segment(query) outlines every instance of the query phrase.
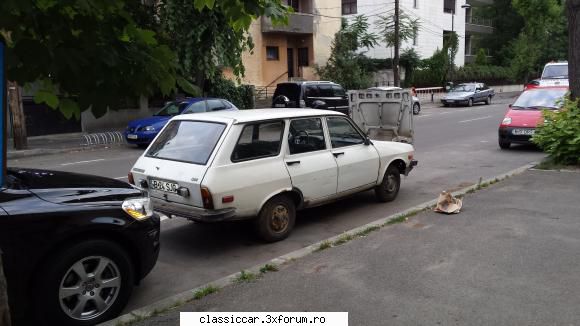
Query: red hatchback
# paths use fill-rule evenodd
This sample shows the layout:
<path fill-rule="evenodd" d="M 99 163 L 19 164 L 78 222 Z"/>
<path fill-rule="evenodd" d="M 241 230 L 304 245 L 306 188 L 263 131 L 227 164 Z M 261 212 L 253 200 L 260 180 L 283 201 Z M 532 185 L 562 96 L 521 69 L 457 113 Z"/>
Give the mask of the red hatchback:
<path fill-rule="evenodd" d="M 499 127 L 498 136 L 498 142 L 501 149 L 508 149 L 512 143 L 527 144 L 534 133 L 537 126 L 543 120 L 542 115 L 542 110 L 546 109 L 551 110 L 556 110 L 560 108 L 562 99 L 568 91 L 568 87 L 542 87 L 525 90 L 509 109 Z"/>

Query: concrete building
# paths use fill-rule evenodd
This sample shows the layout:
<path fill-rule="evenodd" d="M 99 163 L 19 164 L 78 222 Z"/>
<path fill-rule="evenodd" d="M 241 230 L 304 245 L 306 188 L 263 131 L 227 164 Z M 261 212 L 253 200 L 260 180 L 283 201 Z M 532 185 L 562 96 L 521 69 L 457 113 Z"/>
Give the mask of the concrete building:
<path fill-rule="evenodd" d="M 493 0 L 467 0 L 467 2 L 471 7 L 466 10 L 465 37 L 465 63 L 469 63 L 473 62 L 480 48 L 484 48 L 487 54 L 488 51 L 482 41 L 484 35 L 493 33 L 493 20 L 483 18 L 478 13 L 478 12 L 482 6 L 493 4 Z"/>
<path fill-rule="evenodd" d="M 340 0 L 286 0 L 286 3 L 294 9 L 294 13 L 290 15 L 288 26 L 275 26 L 268 18 L 262 17 L 254 21 L 250 27 L 250 31 L 254 44 L 253 52 L 243 54 L 243 61 L 246 71 L 245 75 L 242 79 L 243 84 L 255 85 L 258 90 L 266 86 L 273 87 L 280 82 L 298 78 L 311 80 L 317 78 L 314 71 L 314 65 L 325 65 L 330 55 L 332 41 L 341 24 L 341 5 Z"/>
<path fill-rule="evenodd" d="M 493 0 L 400 0 L 400 10 L 413 19 L 419 19 L 420 27 L 415 37 L 403 43 L 401 49 L 413 48 L 423 59 L 432 56 L 435 51 L 442 48 L 445 35 L 454 31 L 459 35 L 459 48 L 455 61 L 455 65 L 462 66 L 468 60 L 477 53 L 476 49 L 477 45 L 476 40 L 481 33 L 488 33 L 492 31 L 491 23 L 478 18 L 474 14 L 478 10 L 474 7 L 493 3 Z M 347 19 L 358 15 L 363 15 L 367 16 L 374 32 L 379 32 L 376 23 L 380 16 L 392 15 L 394 11 L 394 0 L 342 0 L 342 13 Z M 373 58 L 393 58 L 393 49 L 382 44 L 369 50 L 366 54 Z M 464 8 L 467 3 L 472 8 Z"/>

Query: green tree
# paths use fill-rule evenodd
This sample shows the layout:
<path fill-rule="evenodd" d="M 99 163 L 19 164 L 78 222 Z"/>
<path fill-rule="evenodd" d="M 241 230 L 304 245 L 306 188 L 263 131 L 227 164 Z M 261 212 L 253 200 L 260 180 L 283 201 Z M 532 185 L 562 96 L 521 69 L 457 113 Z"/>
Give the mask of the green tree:
<path fill-rule="evenodd" d="M 569 76 L 571 95 L 571 97 L 574 101 L 580 97 L 580 0 L 566 0 L 566 10 L 568 22 L 569 44 Z"/>
<path fill-rule="evenodd" d="M 482 48 L 479 49 L 474 61 L 475 65 L 481 65 L 479 66 L 485 65 L 489 64 L 488 63 L 487 57 L 486 50 Z"/>
<path fill-rule="evenodd" d="M 388 47 L 394 46 L 396 41 L 395 36 L 395 19 L 394 13 L 389 15 L 382 15 L 378 17 L 376 24 L 379 32 L 380 38 L 386 45 Z M 418 18 L 413 19 L 403 11 L 400 11 L 399 20 L 399 24 L 400 28 L 399 33 L 399 45 L 406 41 L 413 39 L 417 34 L 420 28 L 420 22 Z"/>
<path fill-rule="evenodd" d="M 321 67 L 316 67 L 317 74 L 323 79 L 331 80 L 340 84 L 347 89 L 360 89 L 369 87 L 371 83 L 370 72 L 365 68 L 367 67 L 364 55 L 359 49 L 372 47 L 377 44 L 377 37 L 372 33 L 368 32 L 369 25 L 366 17 L 362 16 L 356 16 L 350 25 L 346 20 L 343 20 L 341 28 L 336 34 L 332 44 L 331 55 L 326 65 Z"/>
<path fill-rule="evenodd" d="M 400 60 L 401 66 L 405 67 L 405 82 L 406 86 L 410 86 L 413 79 L 414 71 L 419 67 L 421 63 L 421 59 L 418 53 L 412 48 L 407 48 L 401 53 Z"/>
<path fill-rule="evenodd" d="M 494 65 L 508 66 L 512 57 L 512 53 L 510 44 L 517 38 L 524 25 L 524 19 L 516 10 L 512 4 L 512 0 L 494 0 L 493 4 L 479 8 L 473 8 L 473 15 L 476 15 L 493 20 L 494 29 L 492 34 L 483 36 L 482 43 L 490 51 Z"/>

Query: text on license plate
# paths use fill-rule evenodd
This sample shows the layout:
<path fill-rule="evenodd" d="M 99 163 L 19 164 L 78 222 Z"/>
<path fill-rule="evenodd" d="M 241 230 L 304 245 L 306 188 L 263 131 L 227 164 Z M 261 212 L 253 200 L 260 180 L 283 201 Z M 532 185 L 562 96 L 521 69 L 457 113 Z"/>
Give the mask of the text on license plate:
<path fill-rule="evenodd" d="M 128 134 L 127 137 L 129 139 L 138 139 L 138 135 L 132 134 Z"/>
<path fill-rule="evenodd" d="M 150 180 L 150 183 L 149 187 L 153 189 L 164 191 L 164 192 L 177 193 L 177 189 L 179 188 L 179 185 L 175 183 L 157 180 Z"/>
<path fill-rule="evenodd" d="M 534 129 L 528 128 L 530 129 L 513 129 L 512 134 L 517 135 L 534 135 L 535 131 L 535 129 Z"/>
<path fill-rule="evenodd" d="M 285 104 L 275 104 L 274 107 L 279 108 L 284 108 L 285 106 Z"/>

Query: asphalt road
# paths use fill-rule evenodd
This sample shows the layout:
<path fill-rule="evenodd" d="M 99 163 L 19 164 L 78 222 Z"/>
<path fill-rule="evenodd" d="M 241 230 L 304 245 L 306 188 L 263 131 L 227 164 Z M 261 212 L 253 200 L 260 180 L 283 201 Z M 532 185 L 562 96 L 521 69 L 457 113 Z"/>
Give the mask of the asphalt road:
<path fill-rule="evenodd" d="M 512 98 L 496 99 L 493 105 L 476 105 L 470 108 L 424 108 L 415 121 L 415 137 L 416 157 L 420 165 L 407 177 L 403 179 L 399 197 L 393 203 L 381 204 L 376 202 L 372 191 L 362 193 L 334 204 L 299 212 L 294 233 L 287 240 L 273 244 L 264 244 L 256 240 L 247 222 L 215 225 L 200 225 L 181 219 L 167 219 L 162 222 L 162 250 L 156 267 L 136 290 L 126 310 L 131 310 L 239 271 L 361 225 L 435 198 L 440 191 L 458 189 L 475 183 L 481 178 L 485 179 L 511 170 L 533 161 L 541 160 L 544 154 L 531 146 L 514 146 L 508 151 L 501 151 L 497 144 L 497 128 Z M 8 166 L 43 168 L 94 174 L 126 180 L 126 174 L 142 151 L 132 147 L 115 147 L 107 150 L 87 151 L 14 160 L 8 162 Z"/>

